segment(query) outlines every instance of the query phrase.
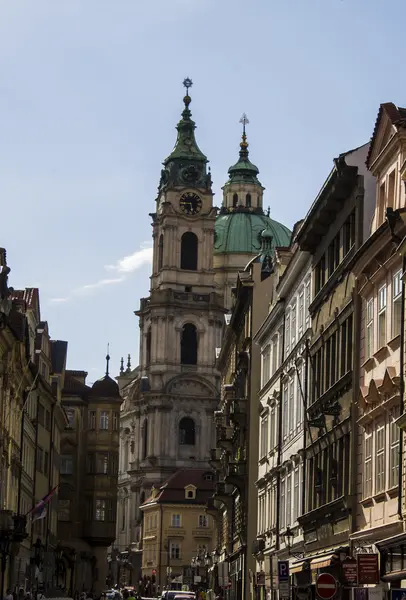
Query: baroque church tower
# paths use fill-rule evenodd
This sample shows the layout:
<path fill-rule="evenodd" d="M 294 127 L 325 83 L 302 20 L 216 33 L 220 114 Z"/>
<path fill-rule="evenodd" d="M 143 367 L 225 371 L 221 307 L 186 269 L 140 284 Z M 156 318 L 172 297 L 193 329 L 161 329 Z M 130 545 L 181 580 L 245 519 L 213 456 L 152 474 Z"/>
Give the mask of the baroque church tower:
<path fill-rule="evenodd" d="M 183 82 L 186 90 L 182 115 L 177 127 L 177 140 L 174 148 L 163 164 L 156 202 L 156 212 L 151 215 L 153 228 L 153 259 L 150 296 L 142 299 L 139 311 L 140 341 L 139 391 L 135 407 L 134 433 L 135 447 L 132 473 L 133 493 L 139 490 L 141 503 L 152 486 L 163 481 L 180 468 L 206 468 L 214 441 L 213 414 L 217 407 L 219 388 L 219 377 L 215 367 L 215 348 L 220 345 L 224 317 L 223 298 L 215 289 L 213 259 L 216 213 L 213 203 L 212 183 L 207 158 L 200 150 L 195 139 L 195 124 L 191 117 L 189 88 L 193 85 L 189 78 Z"/>

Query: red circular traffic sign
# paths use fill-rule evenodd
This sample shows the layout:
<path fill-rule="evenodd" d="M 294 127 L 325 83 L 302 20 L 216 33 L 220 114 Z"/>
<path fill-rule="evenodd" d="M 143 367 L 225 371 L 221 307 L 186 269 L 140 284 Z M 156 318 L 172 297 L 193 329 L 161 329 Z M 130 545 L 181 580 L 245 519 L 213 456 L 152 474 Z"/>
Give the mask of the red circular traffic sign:
<path fill-rule="evenodd" d="M 337 591 L 337 581 L 331 574 L 325 573 L 318 576 L 316 584 L 316 591 L 318 596 L 323 600 L 331 600 L 335 595 Z"/>

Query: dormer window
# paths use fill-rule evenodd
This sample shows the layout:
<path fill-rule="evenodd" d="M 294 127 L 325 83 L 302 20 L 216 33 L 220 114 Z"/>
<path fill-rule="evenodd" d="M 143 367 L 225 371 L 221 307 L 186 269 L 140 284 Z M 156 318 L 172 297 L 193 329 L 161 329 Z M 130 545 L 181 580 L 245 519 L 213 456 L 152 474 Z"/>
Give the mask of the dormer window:
<path fill-rule="evenodd" d="M 185 487 L 185 498 L 189 500 L 194 500 L 196 497 L 196 487 L 192 485 L 189 485 Z"/>
<path fill-rule="evenodd" d="M 203 477 L 204 481 L 213 481 L 213 474 L 211 473 L 205 473 Z"/>

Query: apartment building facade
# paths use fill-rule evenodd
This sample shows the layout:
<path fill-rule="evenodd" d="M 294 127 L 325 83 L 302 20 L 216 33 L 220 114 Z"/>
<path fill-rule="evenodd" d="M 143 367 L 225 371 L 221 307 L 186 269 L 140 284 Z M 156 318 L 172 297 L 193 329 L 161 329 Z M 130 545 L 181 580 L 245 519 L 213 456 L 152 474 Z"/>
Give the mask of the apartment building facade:
<path fill-rule="evenodd" d="M 358 431 L 356 446 L 359 467 L 356 480 L 357 506 L 354 531 L 351 536 L 354 554 L 367 549 L 371 552 L 381 554 L 381 577 L 393 587 L 400 587 L 401 573 L 406 567 L 402 562 L 402 549 L 405 543 L 403 521 L 405 503 L 402 491 L 404 485 L 401 468 L 404 442 L 398 423 L 402 410 L 404 389 L 402 367 L 404 363 L 402 341 L 404 328 L 403 283 L 405 263 L 399 251 L 399 244 L 406 234 L 406 197 L 402 172 L 406 159 L 406 110 L 389 103 L 380 106 L 367 157 L 367 167 L 375 178 L 376 192 L 372 198 L 373 216 L 368 238 L 356 254 L 353 269 L 356 280 L 356 296 L 358 303 L 360 338 L 358 396 L 359 400 Z"/>
<path fill-rule="evenodd" d="M 215 568 L 219 585 L 238 600 L 252 595 L 252 575 L 256 568 L 254 555 L 257 533 L 257 516 L 258 504 L 255 484 L 258 477 L 258 440 L 259 432 L 258 409 L 258 392 L 260 388 L 261 358 L 259 346 L 252 343 L 254 334 L 265 319 L 274 297 L 274 253 L 271 234 L 267 229 L 262 234 L 262 250 L 260 255 L 249 263 L 244 272 L 239 273 L 235 292 L 233 310 L 226 328 L 218 361 L 218 367 L 221 373 L 221 398 L 219 409 L 215 414 L 217 429 L 217 444 L 211 455 L 211 464 L 217 473 L 217 483 L 213 501 L 209 503 L 210 513 L 216 515 L 218 522 L 218 545 L 219 561 Z"/>
<path fill-rule="evenodd" d="M 353 257 L 362 244 L 364 235 L 364 196 L 369 193 L 372 176 L 366 171 L 365 162 L 370 146 L 366 145 L 341 155 L 334 162 L 334 167 L 313 204 L 297 236 L 298 247 L 312 256 L 312 300 L 309 307 L 312 335 L 309 346 L 309 379 L 305 452 L 306 495 L 304 508 L 298 522 L 303 531 L 306 555 L 294 576 L 294 582 L 297 587 L 311 590 L 319 573 L 327 571 L 341 581 L 341 559 L 349 554 L 349 540 L 352 524 L 351 518 L 355 510 L 355 472 L 354 435 L 356 435 L 356 406 L 354 400 L 354 369 L 359 353 L 355 331 L 354 304 L 354 277 L 351 271 Z"/>
<path fill-rule="evenodd" d="M 276 271 L 277 281 L 275 297 L 269 314 L 255 336 L 254 341 L 260 346 L 262 359 L 260 401 L 260 424 L 258 476 L 257 486 L 258 490 L 257 573 L 265 573 L 261 583 L 267 588 L 273 588 L 272 571 L 277 559 L 291 561 L 291 573 L 296 569 L 294 555 L 304 551 L 302 530 L 297 521 L 303 511 L 305 497 L 303 456 L 305 445 L 305 430 L 306 422 L 308 366 L 307 345 L 311 335 L 311 322 L 309 308 L 311 301 L 311 258 L 309 253 L 301 251 L 296 242 L 296 235 L 301 225 L 300 221 L 294 228 L 291 247 L 282 249 L 276 248 L 275 262 L 280 268 Z"/>
<path fill-rule="evenodd" d="M 143 586 L 154 594 L 158 588 L 181 589 L 183 585 L 188 585 L 190 589 L 198 588 L 207 589 L 208 573 L 205 567 L 205 558 L 215 549 L 217 538 L 215 520 L 205 512 L 207 502 L 214 492 L 214 474 L 209 470 L 199 470 L 185 469 L 177 472 L 159 488 L 152 488 L 151 494 L 141 506 L 143 514 L 143 539 L 142 570 Z M 194 564 L 196 557 L 201 562 Z"/>

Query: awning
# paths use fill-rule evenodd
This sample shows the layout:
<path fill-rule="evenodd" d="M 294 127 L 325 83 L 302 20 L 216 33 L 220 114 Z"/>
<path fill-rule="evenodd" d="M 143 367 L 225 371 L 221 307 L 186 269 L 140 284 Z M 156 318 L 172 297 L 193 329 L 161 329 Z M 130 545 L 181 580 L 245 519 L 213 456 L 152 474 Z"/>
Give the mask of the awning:
<path fill-rule="evenodd" d="M 322 556 L 313 559 L 310 563 L 310 569 L 313 570 L 324 568 L 331 566 L 333 560 L 337 558 L 337 554 L 334 553 Z"/>
<path fill-rule="evenodd" d="M 308 567 L 309 563 L 308 558 L 307 560 L 303 560 L 299 562 L 297 562 L 290 566 L 290 573 L 292 574 L 297 573 L 302 571 L 306 568 Z"/>

